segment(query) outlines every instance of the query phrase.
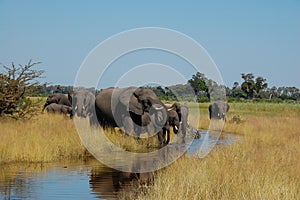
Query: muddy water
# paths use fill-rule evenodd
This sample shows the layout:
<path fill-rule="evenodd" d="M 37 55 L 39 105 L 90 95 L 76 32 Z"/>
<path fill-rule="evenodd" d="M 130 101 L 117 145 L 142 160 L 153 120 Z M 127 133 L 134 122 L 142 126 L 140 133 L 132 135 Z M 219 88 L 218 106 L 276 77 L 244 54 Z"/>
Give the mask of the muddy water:
<path fill-rule="evenodd" d="M 96 160 L 92 159 L 87 161 L 65 162 L 46 164 L 32 164 L 6 165 L 0 167 L 0 199 L 84 199 L 116 199 L 119 191 L 127 185 L 133 185 L 137 187 L 141 184 L 147 184 L 147 181 L 151 181 L 153 177 L 153 173 L 146 174 L 130 173 L 125 173 L 106 167 Z M 187 152 L 188 156 L 194 156 L 198 154 L 199 146 L 206 148 L 214 139 L 213 134 L 203 131 L 200 139 L 195 139 L 191 144 Z M 217 142 L 217 145 L 230 144 L 236 140 L 236 136 L 228 134 Z M 170 148 L 177 145 L 171 143 Z M 206 142 L 208 145 L 202 145 Z"/>

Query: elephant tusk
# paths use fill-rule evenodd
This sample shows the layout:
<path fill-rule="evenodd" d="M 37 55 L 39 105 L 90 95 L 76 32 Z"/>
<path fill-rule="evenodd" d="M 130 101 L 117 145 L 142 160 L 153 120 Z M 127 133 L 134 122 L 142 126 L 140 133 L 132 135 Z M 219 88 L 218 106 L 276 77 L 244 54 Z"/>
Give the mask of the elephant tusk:
<path fill-rule="evenodd" d="M 175 130 L 178 131 L 178 127 L 176 126 L 174 126 Z"/>
<path fill-rule="evenodd" d="M 74 106 L 76 107 L 73 109 L 77 110 L 78 108 L 78 106 Z"/>
<path fill-rule="evenodd" d="M 175 108 L 173 107 L 169 108 L 168 107 L 167 111 L 171 111 Z"/>
<path fill-rule="evenodd" d="M 154 104 L 156 105 L 153 105 L 153 108 L 157 111 L 163 110 L 164 108 L 164 107 L 158 104 Z"/>

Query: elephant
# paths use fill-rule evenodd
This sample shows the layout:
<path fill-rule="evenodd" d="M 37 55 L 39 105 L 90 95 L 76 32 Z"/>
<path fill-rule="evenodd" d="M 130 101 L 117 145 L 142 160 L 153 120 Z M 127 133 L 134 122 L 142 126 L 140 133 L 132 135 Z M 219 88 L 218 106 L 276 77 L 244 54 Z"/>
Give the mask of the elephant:
<path fill-rule="evenodd" d="M 86 89 L 81 89 L 79 90 L 74 90 L 73 96 L 72 99 L 73 99 L 72 103 L 73 105 L 74 115 L 76 115 L 79 117 L 85 118 L 88 116 L 89 116 L 91 125 L 96 124 L 95 117 L 96 119 L 95 108 L 95 96 L 93 93 Z"/>
<path fill-rule="evenodd" d="M 48 113 L 55 113 L 66 114 L 70 114 L 70 118 L 74 117 L 73 116 L 72 107 L 65 105 L 53 103 L 50 104 L 45 107 L 45 108 Z"/>
<path fill-rule="evenodd" d="M 53 103 L 60 104 L 72 107 L 72 98 L 70 94 L 68 93 L 67 97 L 65 94 L 57 93 L 56 93 L 54 94 L 49 95 L 43 107 L 43 112 L 46 107 L 47 106 Z"/>
<path fill-rule="evenodd" d="M 141 131 L 142 126 L 150 126 L 154 127 L 155 131 L 160 131 L 165 124 L 167 119 L 167 111 L 165 106 L 151 89 L 142 88 L 137 87 L 117 88 L 110 87 L 99 92 L 95 100 L 95 107 L 97 119 L 100 125 L 104 127 L 124 127 L 126 133 L 134 135 L 139 138 Z"/>
<path fill-rule="evenodd" d="M 221 101 L 215 101 L 217 102 L 213 102 L 210 106 L 209 104 L 209 118 L 211 119 L 226 120 L 226 114 L 229 110 L 230 107 L 227 102 Z"/>
<path fill-rule="evenodd" d="M 174 127 L 173 128 L 173 131 L 176 135 L 180 130 L 182 133 L 184 139 L 186 135 L 186 131 L 188 124 L 188 107 L 185 105 L 181 106 L 180 103 L 177 102 L 173 104 L 165 104 L 165 105 L 167 108 L 168 113 L 168 117 L 166 125 L 163 127 L 163 131 L 161 136 L 159 136 L 159 141 L 163 141 L 166 144 L 168 144 L 170 139 L 170 126 Z"/>

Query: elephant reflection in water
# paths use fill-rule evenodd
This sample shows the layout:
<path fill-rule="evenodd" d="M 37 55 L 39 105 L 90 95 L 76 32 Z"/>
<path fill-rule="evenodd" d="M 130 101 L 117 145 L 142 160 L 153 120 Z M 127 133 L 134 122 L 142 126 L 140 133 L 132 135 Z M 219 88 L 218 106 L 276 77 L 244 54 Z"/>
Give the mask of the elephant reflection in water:
<path fill-rule="evenodd" d="M 97 197 L 109 199 L 110 197 L 112 198 L 116 198 L 117 197 L 117 193 L 123 189 L 127 186 L 135 186 L 148 185 L 153 183 L 153 173 L 135 173 L 123 172 L 111 169 L 105 169 L 108 171 L 103 171 L 103 169 L 101 169 L 93 168 L 90 177 L 90 181 L 89 181 L 91 189 L 97 194 Z"/>

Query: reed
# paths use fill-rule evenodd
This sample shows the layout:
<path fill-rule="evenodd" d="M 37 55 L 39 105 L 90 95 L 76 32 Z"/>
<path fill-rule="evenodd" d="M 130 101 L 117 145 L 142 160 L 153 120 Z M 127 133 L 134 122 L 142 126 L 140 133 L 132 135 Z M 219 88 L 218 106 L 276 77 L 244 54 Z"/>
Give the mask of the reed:
<path fill-rule="evenodd" d="M 227 132 L 232 132 L 243 135 L 242 139 L 234 144 L 215 149 L 203 159 L 195 158 L 191 158 L 184 156 L 176 162 L 164 169 L 157 172 L 153 186 L 146 189 L 127 190 L 120 194 L 122 199 L 222 199 L 298 199 L 300 195 L 300 174 L 298 168 L 300 165 L 300 126 L 300 105 L 272 104 L 260 104 L 247 103 L 243 104 L 231 104 L 231 109 L 228 114 L 228 119 L 223 131 Z M 243 122 L 237 124 L 229 119 L 238 114 Z"/>

